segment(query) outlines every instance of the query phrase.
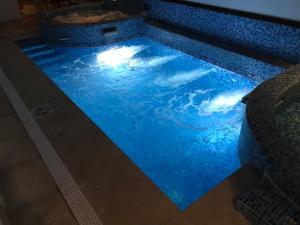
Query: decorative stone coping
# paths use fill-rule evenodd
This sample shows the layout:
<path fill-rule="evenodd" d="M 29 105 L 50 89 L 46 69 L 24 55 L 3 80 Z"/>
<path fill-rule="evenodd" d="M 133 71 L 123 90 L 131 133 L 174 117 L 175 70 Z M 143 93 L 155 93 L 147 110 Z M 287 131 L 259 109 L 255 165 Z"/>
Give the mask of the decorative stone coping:
<path fill-rule="evenodd" d="M 250 95 L 247 100 L 246 118 L 246 122 L 254 140 L 255 139 L 256 151 L 258 147 L 263 156 L 263 167 L 266 173 L 279 188 L 295 203 L 299 205 L 300 203 L 300 152 L 293 148 L 287 140 L 282 135 L 276 123 L 275 112 L 278 105 L 285 97 L 292 90 L 300 85 L 300 63 L 285 72 L 266 81 L 257 87 Z M 247 142 L 242 143 L 242 145 L 249 145 L 249 139 L 247 144 Z M 257 160 L 261 160 L 262 158 L 257 155 L 256 154 Z M 245 133 L 246 129 L 243 127 L 241 131 Z M 256 160 L 252 155 L 252 159 Z"/>
<path fill-rule="evenodd" d="M 49 13 L 49 17 L 52 19 L 57 16 L 62 15 L 62 16 L 66 15 L 70 13 L 73 13 L 81 11 L 98 10 L 103 13 L 106 13 L 112 10 L 105 9 L 103 3 L 89 3 L 87 4 L 70 6 L 53 10 Z M 97 25 L 115 22 L 120 21 L 124 21 L 136 18 L 141 18 L 141 16 L 139 15 L 131 15 L 123 14 L 123 18 L 117 18 L 103 21 L 83 23 L 77 22 L 79 23 L 68 23 L 53 21 L 55 26 L 72 26 L 93 25 Z M 116 11 L 118 10 L 114 10 L 112 11 Z M 43 21 L 44 23 L 47 21 Z"/>

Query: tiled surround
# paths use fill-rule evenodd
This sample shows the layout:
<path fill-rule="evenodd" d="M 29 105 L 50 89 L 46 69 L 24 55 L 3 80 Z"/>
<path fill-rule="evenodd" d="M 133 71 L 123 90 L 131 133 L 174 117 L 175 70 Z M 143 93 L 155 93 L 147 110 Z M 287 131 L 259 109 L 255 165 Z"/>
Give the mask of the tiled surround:
<path fill-rule="evenodd" d="M 256 88 L 250 95 L 247 101 L 246 113 L 240 136 L 239 149 L 240 158 L 243 163 L 249 163 L 263 172 L 294 202 L 299 205 L 300 203 L 300 167 L 299 163 L 300 157 L 300 153 L 281 133 L 276 122 L 275 115 L 275 111 L 279 102 L 284 101 L 283 97 L 293 89 L 300 84 L 300 64 L 290 69 L 285 72 L 266 81 Z"/>
<path fill-rule="evenodd" d="M 41 25 L 41 29 L 42 39 L 48 43 L 57 44 L 65 46 L 93 46 L 113 43 L 114 42 L 127 40 L 132 38 L 139 37 L 143 31 L 143 22 L 142 18 L 134 18 L 107 23 L 99 24 L 80 25 L 50 26 L 46 24 Z M 103 30 L 107 28 L 116 28 L 116 32 L 106 36 L 104 35 Z"/>
<path fill-rule="evenodd" d="M 222 49 L 206 43 L 191 39 L 187 37 L 167 31 L 166 30 L 147 24 L 145 31 L 145 35 L 150 38 L 157 41 L 186 53 L 205 60 L 219 66 L 232 71 L 248 77 L 259 82 L 261 82 L 283 71 L 283 69 L 242 55 Z"/>
<path fill-rule="evenodd" d="M 197 7 L 188 6 L 160 0 L 144 0 L 146 4 L 150 5 L 150 9 L 148 17 L 167 22 L 211 37 L 217 38 L 221 41 L 234 45 L 250 49 L 262 54 L 268 55 L 283 59 L 295 63 L 300 62 L 300 39 L 300 27 L 293 27 L 285 25 L 243 17 L 226 13 L 218 12 Z"/>
<path fill-rule="evenodd" d="M 288 93 L 283 102 L 277 107 L 276 112 L 276 121 L 278 125 L 279 129 L 281 133 L 284 137 L 296 150 L 300 152 L 300 83 L 299 86 L 291 91 L 291 93 Z"/>
<path fill-rule="evenodd" d="M 41 32 L 43 41 L 53 44 L 57 44 L 65 46 L 75 47 L 86 46 L 97 46 L 126 40 L 143 35 L 186 53 L 202 59 L 255 80 L 261 82 L 283 71 L 283 69 L 236 53 L 202 42 L 151 25 L 144 22 L 142 18 L 135 18 L 100 24 L 78 25 L 64 25 L 52 27 L 46 24 L 41 25 Z M 109 36 L 105 36 L 102 31 L 106 28 L 111 28 L 116 27 L 117 32 Z"/>
<path fill-rule="evenodd" d="M 250 221 L 254 225 L 290 225 L 295 224 L 295 225 L 300 223 L 300 210 L 298 209 L 285 198 L 285 196 L 277 190 L 267 178 L 263 178 L 259 184 L 254 188 L 244 194 L 239 198 L 235 204 L 235 208 Z"/>

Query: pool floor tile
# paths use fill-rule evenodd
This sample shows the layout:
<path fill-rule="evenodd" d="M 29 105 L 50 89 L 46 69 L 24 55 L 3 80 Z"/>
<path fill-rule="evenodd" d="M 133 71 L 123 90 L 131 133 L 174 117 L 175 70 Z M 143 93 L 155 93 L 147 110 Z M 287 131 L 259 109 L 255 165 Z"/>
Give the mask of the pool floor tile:
<path fill-rule="evenodd" d="M 33 144 L 25 132 L 24 132 L 7 139 L 0 141 L 0 179 L 2 191 L 5 197 L 6 205 L 6 210 L 10 219 L 11 219 L 12 224 L 49 224 L 75 225 L 76 223 L 65 203 L 58 191 L 53 180 L 50 176 L 43 162 L 40 158 Z"/>
<path fill-rule="evenodd" d="M 14 112 L 14 111 L 10 106 L 9 100 L 7 98 L 4 93 L 4 91 L 2 96 L 1 94 L 1 86 L 0 88 L 0 107 L 1 105 L 0 110 L 0 117 L 11 116 Z"/>
<path fill-rule="evenodd" d="M 176 206 L 161 192 L 159 190 L 149 179 L 147 179 L 135 165 L 131 164 L 127 158 L 122 158 L 106 169 L 97 175 L 103 179 L 94 178 L 89 185 L 86 186 L 91 188 L 89 189 L 98 188 L 85 193 L 95 193 L 96 198 L 92 199 L 97 199 L 104 209 L 103 220 L 108 222 L 108 224 L 116 224 L 123 225 L 130 224 L 132 225 L 147 224 L 151 221 L 154 224 L 162 224 L 166 222 L 179 212 Z M 96 201 L 93 205 L 97 205 Z M 88 181 L 83 182 L 88 184 Z"/>
<path fill-rule="evenodd" d="M 187 209 L 187 213 L 198 223 L 200 223 L 203 221 L 210 221 L 209 225 L 218 225 L 222 220 L 222 225 L 243 224 L 248 224 L 246 220 L 233 208 L 233 200 L 238 196 L 244 191 L 253 186 L 258 182 L 258 180 L 253 170 L 248 166 L 244 166 L 228 178 L 206 195 L 193 204 Z M 214 202 L 216 204 L 211 204 Z"/>
<path fill-rule="evenodd" d="M 6 116 L 0 117 L 0 140 L 3 139 L 8 138 L 17 134 L 24 131 L 24 129 L 22 125 L 20 123 L 18 118 L 14 115 L 9 115 L 11 116 Z"/>
<path fill-rule="evenodd" d="M 42 84 L 32 87 L 33 90 L 31 92 L 25 91 L 27 90 L 20 91 L 19 95 L 22 96 L 23 101 L 26 102 L 26 106 L 30 109 L 34 108 L 35 107 L 48 104 L 49 102 L 54 100 L 56 98 L 63 98 L 64 95 L 55 90 L 57 88 L 53 86 L 49 86 L 48 83 L 42 83 Z"/>
<path fill-rule="evenodd" d="M 0 98 L 3 97 L 5 97 L 5 94 L 2 88 L 0 86 Z"/>
<path fill-rule="evenodd" d="M 190 218 L 191 217 L 185 216 L 183 216 L 179 218 L 173 218 L 167 222 L 161 225 L 199 225 L 197 224 L 202 225 L 209 225 L 211 224 L 206 221 L 202 221 L 201 224 L 197 223 Z"/>
<path fill-rule="evenodd" d="M 0 140 L 0 159 L 1 161 L 0 168 L 2 172 L 5 170 L 9 171 L 23 164 L 23 162 L 27 162 L 29 163 L 35 159 L 33 158 L 37 155 L 35 152 L 31 151 L 27 151 L 28 148 L 32 148 L 34 146 L 24 132 L 19 133 L 10 138 Z M 20 153 L 25 153 L 23 154 L 18 154 Z M 19 148 L 22 146 L 22 149 Z"/>

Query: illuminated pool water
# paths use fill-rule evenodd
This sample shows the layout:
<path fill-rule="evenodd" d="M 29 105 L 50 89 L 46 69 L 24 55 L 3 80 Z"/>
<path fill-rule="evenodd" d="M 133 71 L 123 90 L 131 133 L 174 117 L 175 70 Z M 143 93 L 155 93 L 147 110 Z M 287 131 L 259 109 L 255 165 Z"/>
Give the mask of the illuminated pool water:
<path fill-rule="evenodd" d="M 94 48 L 68 48 L 44 46 L 37 48 L 23 49 L 55 83 L 59 87 L 79 106 L 152 181 L 181 209 L 184 209 L 235 171 L 240 167 L 237 150 L 237 141 L 240 130 L 244 107 L 240 102 L 243 96 L 253 89 L 257 83 L 244 77 L 201 60 L 187 55 L 158 43 L 145 38 L 140 38 L 109 46 Z"/>

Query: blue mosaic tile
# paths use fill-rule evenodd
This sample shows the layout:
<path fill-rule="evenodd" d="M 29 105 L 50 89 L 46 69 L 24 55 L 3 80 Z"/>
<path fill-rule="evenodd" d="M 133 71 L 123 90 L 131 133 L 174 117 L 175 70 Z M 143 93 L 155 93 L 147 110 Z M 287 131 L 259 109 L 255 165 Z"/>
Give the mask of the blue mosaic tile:
<path fill-rule="evenodd" d="M 48 43 L 59 44 L 59 45 L 80 47 L 87 46 L 95 46 L 113 43 L 118 41 L 122 41 L 141 36 L 143 29 L 143 18 L 134 18 L 132 19 L 124 20 L 101 24 L 80 25 L 60 26 L 51 27 L 48 25 L 44 24 L 40 26 L 42 36 L 41 38 Z M 107 37 L 103 33 L 103 29 L 115 27 L 117 31 L 116 33 Z"/>
<path fill-rule="evenodd" d="M 173 24 L 178 25 L 199 33 L 215 37 L 225 42 L 234 44 L 242 47 L 246 47 L 260 53 L 280 58 L 292 62 L 300 62 L 300 34 L 300 27 L 292 27 L 285 25 L 243 17 L 226 13 L 218 12 L 197 7 L 188 6 L 159 0 L 143 0 L 146 4 L 150 5 L 149 17 L 164 21 Z"/>
<path fill-rule="evenodd" d="M 297 205 L 300 203 L 300 174 L 299 159 L 300 155 L 295 142 L 283 134 L 281 129 L 283 128 L 286 133 L 290 127 L 281 127 L 280 122 L 276 120 L 276 113 L 284 107 L 297 100 L 297 93 L 299 93 L 300 69 L 300 64 L 289 69 L 283 73 L 268 80 L 260 85 L 248 96 L 247 101 L 246 111 L 241 129 L 239 143 L 238 147 L 241 163 L 250 165 L 258 170 L 262 174 L 266 175 L 277 187 L 284 194 Z M 293 115 L 287 115 L 287 117 L 292 116 L 294 119 L 297 112 L 289 112 Z M 296 125 L 292 128 L 292 132 L 298 132 L 293 129 Z M 291 119 L 289 118 L 281 118 L 284 119 Z"/>
<path fill-rule="evenodd" d="M 282 68 L 265 63 L 252 58 L 247 57 L 227 50 L 219 48 L 215 46 L 189 38 L 185 36 L 173 33 L 151 25 L 146 25 L 145 34 L 146 36 L 152 39 L 191 55 L 195 57 L 201 58 L 207 61 L 224 68 L 240 74 L 250 78 L 258 82 L 261 82 L 274 76 L 285 70 Z"/>

